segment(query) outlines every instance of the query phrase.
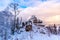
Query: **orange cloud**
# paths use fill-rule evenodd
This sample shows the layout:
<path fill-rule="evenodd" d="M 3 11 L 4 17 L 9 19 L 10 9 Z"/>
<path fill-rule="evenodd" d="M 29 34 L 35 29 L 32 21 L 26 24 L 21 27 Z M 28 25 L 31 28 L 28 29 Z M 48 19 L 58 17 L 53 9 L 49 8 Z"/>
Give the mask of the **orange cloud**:
<path fill-rule="evenodd" d="M 49 24 L 60 24 L 60 15 L 54 15 L 56 16 L 47 17 L 45 20 L 46 23 Z"/>

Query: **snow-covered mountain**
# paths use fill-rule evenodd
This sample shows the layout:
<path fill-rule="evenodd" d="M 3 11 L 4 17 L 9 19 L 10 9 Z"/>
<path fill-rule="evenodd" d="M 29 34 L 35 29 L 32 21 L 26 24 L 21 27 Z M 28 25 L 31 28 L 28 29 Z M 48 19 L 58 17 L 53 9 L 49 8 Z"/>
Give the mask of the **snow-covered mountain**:
<path fill-rule="evenodd" d="M 25 26 L 19 29 L 20 32 L 19 34 L 17 32 L 14 32 L 14 35 L 11 34 L 11 27 L 12 27 L 12 24 L 13 22 L 12 21 L 14 16 L 12 14 L 11 12 L 6 10 L 5 11 L 2 11 L 0 12 L 0 40 L 60 40 L 60 35 L 55 35 L 55 34 L 53 34 L 50 32 L 50 28 L 48 29 L 46 28 L 46 26 L 43 27 L 41 25 L 44 25 L 44 23 L 42 22 L 43 21 L 36 18 L 35 16 L 30 17 L 28 20 L 25 21 L 33 21 L 33 23 L 31 25 L 32 25 L 32 30 L 27 32 L 25 29 L 26 23 Z M 34 24 L 34 23 L 39 24 L 40 23 L 40 25 L 39 26 Z M 33 20 L 35 20 L 35 22 Z M 37 20 L 37 21 L 36 21 Z M 19 24 L 20 25 L 20 24 Z M 52 27 L 51 28 L 52 28 Z M 60 30 L 59 31 L 60 31 Z"/>

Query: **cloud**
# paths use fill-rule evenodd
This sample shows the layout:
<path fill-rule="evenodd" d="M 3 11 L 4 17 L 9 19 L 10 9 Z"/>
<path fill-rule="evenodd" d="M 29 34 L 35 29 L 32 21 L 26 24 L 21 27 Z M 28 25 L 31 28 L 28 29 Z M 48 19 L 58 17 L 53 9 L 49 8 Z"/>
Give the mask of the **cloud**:
<path fill-rule="evenodd" d="M 20 10 L 20 14 L 17 16 L 22 17 L 23 17 L 24 20 L 28 19 L 31 15 L 35 15 L 39 18 L 43 20 L 44 22 L 49 23 L 58 23 L 56 24 L 60 23 L 59 19 L 60 21 L 59 17 L 60 19 L 60 0 L 42 0 L 44 1 L 40 0 L 28 0 L 30 1 L 24 0 L 19 0 L 15 2 L 21 3 L 20 4 L 20 7 L 22 7 L 18 10 Z M 0 0 L 0 10 L 2 10 L 6 8 L 7 6 L 11 1 L 12 0 Z M 23 8 L 24 7 L 26 8 Z"/>
<path fill-rule="evenodd" d="M 55 19 L 57 19 L 58 17 L 60 17 L 60 3 L 59 0 L 49 0 L 42 3 L 39 3 L 35 5 L 34 7 L 31 6 L 31 7 L 28 7 L 21 11 L 19 16 L 21 16 L 25 18 L 25 21 L 28 17 L 32 15 L 36 15 L 37 17 L 45 21 L 47 24 L 49 22 L 51 23 L 53 22 L 54 23 L 54 22 L 57 23 L 58 20 L 60 20 L 59 18 L 58 20 L 55 20 Z M 55 18 L 57 14 L 57 18 Z M 48 19 L 49 21 L 47 21 Z M 55 21 L 52 20 L 55 20 Z M 58 15 L 59 15 L 59 16 Z M 56 21 L 56 22 L 55 22 Z M 60 22 L 59 23 L 60 23 Z"/>
<path fill-rule="evenodd" d="M 57 24 L 60 24 L 60 18 L 59 20 L 60 16 L 60 15 L 54 15 L 56 16 L 47 17 L 45 20 L 45 21 L 48 25 L 48 23 L 51 24 L 55 24 L 53 23 Z M 49 20 L 46 20 L 47 19 Z"/>
<path fill-rule="evenodd" d="M 11 1 L 12 0 L 0 0 L 0 11 L 4 10 Z"/>

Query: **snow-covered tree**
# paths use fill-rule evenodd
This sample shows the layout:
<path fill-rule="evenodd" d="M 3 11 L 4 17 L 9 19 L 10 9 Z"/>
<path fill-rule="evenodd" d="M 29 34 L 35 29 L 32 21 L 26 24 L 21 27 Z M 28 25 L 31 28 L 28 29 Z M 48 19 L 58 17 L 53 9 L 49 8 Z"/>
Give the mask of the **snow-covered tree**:
<path fill-rule="evenodd" d="M 9 7 L 13 9 L 14 14 L 13 25 L 11 30 L 13 31 L 13 35 L 14 33 L 14 32 L 17 27 L 17 22 L 16 24 L 17 20 L 17 15 L 19 14 L 17 10 L 18 10 L 18 8 L 19 4 L 14 2 L 12 3 L 10 3 Z"/>
<path fill-rule="evenodd" d="M 59 25 L 58 32 L 56 33 L 60 34 L 60 27 Z"/>
<path fill-rule="evenodd" d="M 57 30 L 56 27 L 58 27 L 54 24 L 52 29 L 52 33 L 55 34 L 57 34 Z"/>

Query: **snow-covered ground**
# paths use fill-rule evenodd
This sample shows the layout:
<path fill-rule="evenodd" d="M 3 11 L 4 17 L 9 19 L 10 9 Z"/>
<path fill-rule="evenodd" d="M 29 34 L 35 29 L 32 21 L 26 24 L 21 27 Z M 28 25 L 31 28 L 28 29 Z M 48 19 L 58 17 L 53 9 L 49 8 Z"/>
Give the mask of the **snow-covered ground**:
<path fill-rule="evenodd" d="M 4 12 L 0 12 L 0 40 L 60 40 L 60 35 L 56 35 L 49 33 L 47 29 L 43 27 L 42 26 L 39 30 L 38 27 L 38 26 L 32 24 L 32 31 L 26 32 L 24 27 L 23 29 L 22 27 L 21 31 L 22 31 L 19 35 L 16 31 L 13 36 L 11 33 L 11 26 L 10 21 L 11 21 L 13 20 L 9 20 L 13 18 L 10 17 L 14 17 L 10 15 L 13 15 L 8 13 L 9 12 L 2 11 Z M 40 33 L 43 31 L 45 33 Z M 7 13 L 9 14 L 6 14 Z M 8 19 L 8 18 L 9 18 L 9 19 Z"/>
<path fill-rule="evenodd" d="M 56 35 L 52 35 L 52 33 L 49 37 L 48 34 L 43 34 L 36 32 L 32 32 L 34 31 L 30 32 L 23 32 L 20 34 L 14 34 L 16 35 L 12 36 L 12 40 L 18 40 L 16 39 L 21 40 L 60 40 L 60 36 Z"/>
<path fill-rule="evenodd" d="M 36 26 L 32 26 L 34 27 L 33 30 L 33 31 L 28 32 L 24 31 L 19 34 L 17 33 L 14 34 L 16 35 L 11 35 L 11 38 L 8 40 L 60 40 L 60 35 L 56 35 L 52 34 L 49 35 L 48 33 L 44 34 L 40 33 L 39 30 L 39 28 L 38 30 Z"/>

